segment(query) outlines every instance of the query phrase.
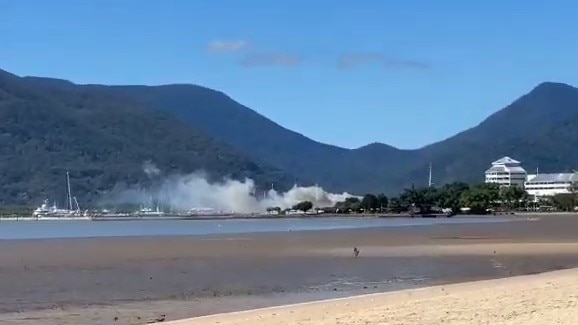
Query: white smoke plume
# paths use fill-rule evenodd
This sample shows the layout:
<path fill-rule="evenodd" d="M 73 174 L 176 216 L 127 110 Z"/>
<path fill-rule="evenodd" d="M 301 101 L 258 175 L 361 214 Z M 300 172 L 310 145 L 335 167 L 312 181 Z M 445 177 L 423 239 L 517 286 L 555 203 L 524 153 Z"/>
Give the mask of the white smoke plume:
<path fill-rule="evenodd" d="M 121 189 L 117 189 L 111 193 L 113 198 L 106 203 L 111 204 L 131 204 L 152 206 L 157 204 L 165 211 L 179 211 L 183 212 L 201 208 L 227 213 L 259 213 L 264 212 L 270 207 L 290 208 L 302 201 L 311 201 L 316 208 L 331 207 L 353 195 L 346 193 L 338 194 L 328 193 L 318 186 L 302 187 L 295 186 L 284 193 L 278 192 L 273 188 L 267 191 L 256 192 L 254 181 L 248 178 L 243 181 L 229 179 L 212 183 L 208 181 L 206 175 L 200 171 L 186 175 L 176 175 L 165 177 L 157 185 L 150 188 L 132 187 Z M 143 167 L 155 167 L 151 170 L 160 171 L 153 164 L 147 164 Z"/>
<path fill-rule="evenodd" d="M 150 178 L 160 175 L 160 169 L 150 161 L 145 161 L 143 164 L 143 170 L 146 175 Z"/>

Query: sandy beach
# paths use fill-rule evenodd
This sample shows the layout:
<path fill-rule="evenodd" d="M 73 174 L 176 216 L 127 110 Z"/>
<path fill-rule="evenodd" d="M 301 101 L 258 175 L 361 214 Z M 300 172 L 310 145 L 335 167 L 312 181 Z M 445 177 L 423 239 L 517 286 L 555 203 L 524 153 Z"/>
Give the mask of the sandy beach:
<path fill-rule="evenodd" d="M 404 325 L 421 324 L 449 324 L 456 325 L 489 324 L 509 325 L 520 324 L 532 325 L 555 324 L 577 324 L 578 317 L 578 269 L 551 272 L 535 275 L 440 286 L 381 294 L 376 294 L 318 302 L 202 317 L 194 319 L 168 322 L 172 325 L 251 325 L 255 324 L 270 325 L 318 325 L 341 324 L 357 325 L 380 324 Z"/>
<path fill-rule="evenodd" d="M 214 314 L 343 297 L 517 276 L 578 267 L 578 216 L 552 216 L 537 218 L 533 216 L 506 223 L 464 224 L 412 227 L 202 236 L 160 237 L 135 237 L 0 241 L 0 321 L 4 324 L 141 324 L 164 313 L 167 321 Z M 358 247 L 361 251 L 359 258 L 353 258 L 352 247 Z"/>

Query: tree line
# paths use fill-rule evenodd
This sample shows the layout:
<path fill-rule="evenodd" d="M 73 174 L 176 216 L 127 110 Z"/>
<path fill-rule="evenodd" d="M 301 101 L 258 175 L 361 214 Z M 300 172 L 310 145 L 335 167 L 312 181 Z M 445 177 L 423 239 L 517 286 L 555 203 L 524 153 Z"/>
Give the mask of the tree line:
<path fill-rule="evenodd" d="M 390 213 L 430 213 L 443 212 L 452 214 L 461 212 L 463 207 L 468 209 L 470 213 L 483 214 L 499 209 L 508 210 L 515 210 L 526 206 L 529 198 L 526 192 L 518 187 L 500 187 L 495 184 L 482 183 L 471 186 L 465 183 L 456 182 L 437 187 L 423 187 L 419 188 L 413 187 L 404 190 L 397 196 L 387 197 L 382 194 L 366 194 L 361 199 L 351 198 L 335 205 L 335 213 L 365 212 Z"/>
<path fill-rule="evenodd" d="M 548 198 L 541 199 L 536 202 L 533 197 L 529 196 L 525 190 L 517 186 L 501 187 L 496 184 L 482 183 L 471 185 L 459 182 L 455 182 L 438 187 L 413 187 L 403 190 L 399 195 L 389 197 L 383 194 L 373 194 L 369 193 L 360 198 L 356 197 L 350 197 L 332 207 L 325 207 L 321 209 L 327 213 L 434 213 L 441 212 L 454 214 L 464 212 L 475 214 L 484 214 L 496 211 L 522 211 L 535 210 L 541 207 L 546 209 L 566 211 L 573 210 L 578 202 L 577 193 L 561 194 Z M 293 210 L 309 211 L 315 206 L 309 201 L 305 201 L 293 206 Z"/>

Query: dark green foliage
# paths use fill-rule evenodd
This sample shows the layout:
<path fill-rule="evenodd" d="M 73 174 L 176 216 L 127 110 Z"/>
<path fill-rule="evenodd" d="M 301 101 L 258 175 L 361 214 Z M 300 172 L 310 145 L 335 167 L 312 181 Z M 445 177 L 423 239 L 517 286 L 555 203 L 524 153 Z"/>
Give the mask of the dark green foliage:
<path fill-rule="evenodd" d="M 554 196 L 551 201 L 552 205 L 559 210 L 566 211 L 572 211 L 576 205 L 578 201 L 576 198 L 576 194 L 570 193 L 568 194 L 559 194 Z"/>
<path fill-rule="evenodd" d="M 388 197 L 384 194 L 382 193 L 377 196 L 377 198 L 380 211 L 381 212 L 382 212 L 386 209 L 387 209 L 389 202 Z"/>
<path fill-rule="evenodd" d="M 495 184 L 491 184 L 481 183 L 482 184 L 477 184 L 472 187 L 467 191 L 462 194 L 462 203 L 464 207 L 468 207 L 471 209 L 471 213 L 478 214 L 482 214 L 486 213 L 488 209 L 491 209 L 496 207 L 501 198 L 500 195 L 500 190 L 499 186 Z"/>
<path fill-rule="evenodd" d="M 403 206 L 407 208 L 410 212 L 423 213 L 430 213 L 432 209 L 437 203 L 439 194 L 437 190 L 433 187 L 429 188 L 417 188 L 413 187 L 410 189 L 405 189 L 400 195 L 400 200 Z"/>
<path fill-rule="evenodd" d="M 138 184 L 146 185 L 149 179 L 143 171 L 143 162 L 148 161 L 155 163 L 164 174 L 183 173 L 205 170 L 210 178 L 215 179 L 225 176 L 238 179 L 253 178 L 259 184 L 270 184 L 274 182 L 281 188 L 293 179 L 278 170 L 254 163 L 226 145 L 209 137 L 169 115 L 100 88 L 77 86 L 67 82 L 38 78 L 21 78 L 5 73 L 0 74 L 0 204 L 27 205 L 37 204 L 46 198 L 63 202 L 65 197 L 65 172 L 70 171 L 73 191 L 83 207 L 93 203 L 105 192 L 110 190 L 117 184 Z"/>
<path fill-rule="evenodd" d="M 361 207 L 361 202 L 358 198 L 354 197 L 351 197 L 346 199 L 342 202 L 338 202 L 335 206 L 339 213 L 355 212 L 359 211 Z"/>
<path fill-rule="evenodd" d="M 404 206 L 403 202 L 397 197 L 392 197 L 389 201 L 388 211 L 395 213 L 400 213 L 408 210 L 408 206 Z"/>
<path fill-rule="evenodd" d="M 278 213 L 279 213 L 283 210 L 279 207 L 269 207 L 265 210 L 268 212 L 272 212 L 274 211 Z"/>
<path fill-rule="evenodd" d="M 527 201 L 528 194 L 525 190 L 521 188 L 516 186 L 508 187 L 501 188 L 500 195 L 502 199 L 503 206 L 510 210 L 520 208 L 523 203 Z"/>
<path fill-rule="evenodd" d="M 459 212 L 461 205 L 462 195 L 469 190 L 469 186 L 464 183 L 457 183 L 446 184 L 441 187 L 438 196 L 438 202 L 439 207 L 445 208 L 452 209 L 453 212 Z"/>
<path fill-rule="evenodd" d="M 300 183 L 318 183 L 333 191 L 348 191 L 356 193 L 381 192 L 395 194 L 414 183 L 419 186 L 426 186 L 429 163 L 433 164 L 434 182 L 439 185 L 455 182 L 477 183 L 483 180 L 483 173 L 492 161 L 507 155 L 522 161 L 525 167 L 532 171 L 538 165 L 542 171 L 562 172 L 578 166 L 578 100 L 578 90 L 567 85 L 554 83 L 543 83 L 529 93 L 488 118 L 477 126 L 448 139 L 416 150 L 401 150 L 382 144 L 376 143 L 352 150 L 321 144 L 282 127 L 219 92 L 193 85 L 174 85 L 155 87 L 113 87 L 117 92 L 145 102 L 174 115 L 186 122 L 229 144 L 257 160 L 277 167 L 300 178 Z M 407 134 L 411 137 L 411 120 L 408 124 Z M 349 132 L 355 132 L 354 126 Z"/>
<path fill-rule="evenodd" d="M 295 209 L 293 210 L 299 210 L 305 212 L 306 212 L 312 209 L 313 207 L 313 203 L 309 201 L 302 201 L 304 202 L 300 202 L 291 208 Z"/>
<path fill-rule="evenodd" d="M 444 212 L 453 214 L 460 213 L 462 208 L 470 208 L 469 213 L 478 214 L 486 214 L 496 209 L 511 210 L 524 210 L 530 208 L 530 202 L 527 194 L 523 189 L 516 187 L 500 187 L 495 184 L 480 183 L 471 187 L 462 183 L 451 183 L 438 188 L 432 187 L 413 188 L 406 189 L 398 196 L 388 199 L 389 204 L 386 210 L 392 213 L 400 213 L 423 214 Z M 568 210 L 574 207 L 573 195 L 554 197 L 554 205 Z M 360 202 L 361 206 L 366 211 L 377 203 L 382 195 L 376 196 L 372 194 L 366 194 Z M 358 200 L 353 197 L 343 202 L 338 202 L 335 207 L 346 212 L 356 212 L 355 205 Z M 373 212 L 386 212 L 374 208 Z"/>
<path fill-rule="evenodd" d="M 362 199 L 360 203 L 361 208 L 362 208 L 366 211 L 374 211 L 378 209 L 379 209 L 379 202 L 377 196 L 373 194 L 366 194 Z"/>
<path fill-rule="evenodd" d="M 388 205 L 388 198 L 383 194 L 376 195 L 369 193 L 364 196 L 360 202 L 360 207 L 366 212 L 382 212 L 386 210 Z"/>

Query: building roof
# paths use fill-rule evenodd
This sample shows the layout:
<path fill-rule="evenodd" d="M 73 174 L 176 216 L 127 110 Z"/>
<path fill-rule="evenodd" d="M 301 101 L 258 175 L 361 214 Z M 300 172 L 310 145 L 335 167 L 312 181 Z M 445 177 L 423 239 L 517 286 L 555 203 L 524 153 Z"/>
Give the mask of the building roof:
<path fill-rule="evenodd" d="M 484 172 L 487 173 L 500 172 L 515 173 L 526 173 L 525 169 L 519 166 L 508 166 L 502 165 L 496 164 L 498 165 L 494 165 Z"/>
<path fill-rule="evenodd" d="M 533 177 L 526 182 L 530 184 L 535 183 L 555 183 L 574 182 L 578 181 L 578 174 L 574 173 L 553 173 L 551 174 L 538 174 Z"/>
<path fill-rule="evenodd" d="M 511 158 L 508 156 L 506 156 L 502 158 L 493 162 L 492 165 L 497 165 L 514 164 L 521 164 L 521 162 Z"/>

